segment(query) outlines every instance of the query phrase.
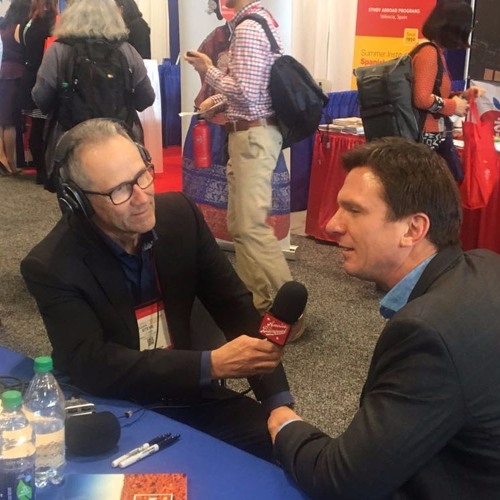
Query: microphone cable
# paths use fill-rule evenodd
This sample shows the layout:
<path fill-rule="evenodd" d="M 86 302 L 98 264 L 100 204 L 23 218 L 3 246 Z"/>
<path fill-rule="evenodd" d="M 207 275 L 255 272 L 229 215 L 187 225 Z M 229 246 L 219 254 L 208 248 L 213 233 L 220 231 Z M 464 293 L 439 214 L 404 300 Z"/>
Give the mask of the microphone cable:
<path fill-rule="evenodd" d="M 0 394 L 7 390 L 17 390 L 24 394 L 27 386 L 27 382 L 17 377 L 6 375 L 0 375 Z"/>

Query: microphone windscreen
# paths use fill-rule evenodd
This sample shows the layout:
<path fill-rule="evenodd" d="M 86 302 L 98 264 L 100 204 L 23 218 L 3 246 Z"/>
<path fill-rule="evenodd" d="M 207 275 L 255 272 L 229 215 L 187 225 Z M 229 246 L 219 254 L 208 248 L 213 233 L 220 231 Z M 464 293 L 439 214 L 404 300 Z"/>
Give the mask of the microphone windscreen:
<path fill-rule="evenodd" d="M 271 314 L 285 323 L 292 325 L 297 321 L 304 311 L 308 297 L 308 292 L 304 285 L 296 281 L 290 281 L 283 284 L 277 293 L 270 311 Z"/>
<path fill-rule="evenodd" d="M 82 456 L 89 456 L 101 454 L 111 450 L 117 445 L 121 432 L 121 428 L 118 420 L 116 416 L 110 412 L 106 411 L 67 417 L 65 423 L 65 440 L 67 451 L 73 455 Z"/>

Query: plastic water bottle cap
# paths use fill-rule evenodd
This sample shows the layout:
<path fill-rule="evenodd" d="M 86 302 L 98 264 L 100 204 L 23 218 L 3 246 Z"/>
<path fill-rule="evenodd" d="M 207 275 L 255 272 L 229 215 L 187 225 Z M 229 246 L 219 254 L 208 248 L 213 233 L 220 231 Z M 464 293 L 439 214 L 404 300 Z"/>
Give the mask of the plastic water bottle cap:
<path fill-rule="evenodd" d="M 21 405 L 22 401 L 22 397 L 21 392 L 14 390 L 10 390 L 3 392 L 2 397 L 2 404 L 5 409 L 13 409 Z"/>
<path fill-rule="evenodd" d="M 43 356 L 35 358 L 34 363 L 34 371 L 37 373 L 46 373 L 52 371 L 53 367 L 53 362 L 51 357 L 49 356 Z"/>

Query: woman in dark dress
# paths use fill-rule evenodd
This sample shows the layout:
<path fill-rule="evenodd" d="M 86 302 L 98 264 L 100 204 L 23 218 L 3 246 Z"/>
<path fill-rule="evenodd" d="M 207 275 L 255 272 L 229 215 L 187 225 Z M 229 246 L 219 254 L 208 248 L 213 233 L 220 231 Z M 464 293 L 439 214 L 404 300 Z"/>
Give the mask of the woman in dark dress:
<path fill-rule="evenodd" d="M 16 127 L 20 125 L 22 116 L 19 94 L 20 83 L 24 70 L 24 49 L 20 43 L 19 34 L 19 25 L 28 19 L 31 0 L 13 0 L 0 26 L 0 34 L 3 46 L 2 61 L 0 71 L 0 175 L 12 175 L 20 172 L 16 167 Z"/>
<path fill-rule="evenodd" d="M 119 7 L 128 30 L 129 30 L 128 41 L 137 51 L 143 59 L 151 59 L 150 28 L 147 23 L 143 18 L 142 14 L 134 0 L 115 0 L 117 5 Z"/>
<path fill-rule="evenodd" d="M 33 162 L 36 169 L 36 184 L 44 184 L 46 177 L 46 172 L 44 158 L 44 151 L 43 132 L 46 118 L 37 107 L 31 97 L 31 91 L 36 81 L 36 75 L 42 61 L 46 39 L 51 35 L 58 11 L 58 0 L 32 0 L 29 21 L 21 25 L 20 32 L 21 42 L 25 48 L 26 65 L 21 84 L 22 107 L 24 114 L 31 117 L 31 128 L 29 136 L 29 147 L 33 158 Z"/>

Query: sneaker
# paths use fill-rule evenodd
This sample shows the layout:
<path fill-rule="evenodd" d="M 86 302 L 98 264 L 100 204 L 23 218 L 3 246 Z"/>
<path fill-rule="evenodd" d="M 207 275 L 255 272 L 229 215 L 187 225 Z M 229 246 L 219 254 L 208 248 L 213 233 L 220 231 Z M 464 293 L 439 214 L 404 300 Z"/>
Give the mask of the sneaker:
<path fill-rule="evenodd" d="M 306 326 L 305 315 L 305 311 L 293 325 L 292 325 L 289 336 L 287 340 L 287 343 L 296 341 L 297 340 L 302 336 L 305 330 Z"/>

